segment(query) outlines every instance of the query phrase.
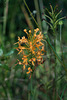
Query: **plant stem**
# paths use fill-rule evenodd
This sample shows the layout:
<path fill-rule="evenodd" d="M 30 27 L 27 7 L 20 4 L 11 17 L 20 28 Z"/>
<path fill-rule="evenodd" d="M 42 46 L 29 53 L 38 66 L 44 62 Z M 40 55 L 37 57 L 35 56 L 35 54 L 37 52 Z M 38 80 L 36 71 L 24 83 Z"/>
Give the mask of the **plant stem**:
<path fill-rule="evenodd" d="M 30 84 L 30 96 L 29 94 L 30 98 L 29 96 L 30 100 L 33 100 L 33 74 L 31 75 Z"/>
<path fill-rule="evenodd" d="M 31 21 L 25 8 L 24 5 L 21 5 L 21 9 L 23 12 L 26 19 L 26 21 L 30 29 L 33 30 L 34 26 L 33 28 L 33 25 Z"/>
<path fill-rule="evenodd" d="M 3 38 L 2 33 L 2 25 L 0 23 L 0 45 L 4 51 L 4 44 L 3 39 L 2 36 Z"/>
<path fill-rule="evenodd" d="M 4 18 L 3 22 L 4 20 L 3 25 L 3 35 L 5 35 L 6 29 L 7 16 L 8 12 L 8 6 L 9 0 L 6 0 L 6 4 L 4 10 Z"/>
<path fill-rule="evenodd" d="M 60 25 L 60 45 L 62 54 L 61 55 L 61 60 L 62 60 L 64 65 L 65 65 L 64 60 L 63 51 L 62 42 L 61 33 L 62 25 Z"/>
<path fill-rule="evenodd" d="M 37 22 L 40 28 L 41 31 L 42 29 L 41 24 L 40 13 L 39 9 L 38 0 L 34 0 L 35 8 L 37 12 L 36 16 L 37 14 Z"/>
<path fill-rule="evenodd" d="M 56 74 L 56 64 L 57 66 L 56 61 L 56 55 L 54 59 L 55 59 L 54 71 L 55 75 L 55 79 L 54 83 L 55 87 L 55 100 L 57 100 L 57 89 L 56 85 L 57 87 L 56 77 L 57 79 Z M 56 52 L 56 34 L 54 30 L 54 48 Z"/>

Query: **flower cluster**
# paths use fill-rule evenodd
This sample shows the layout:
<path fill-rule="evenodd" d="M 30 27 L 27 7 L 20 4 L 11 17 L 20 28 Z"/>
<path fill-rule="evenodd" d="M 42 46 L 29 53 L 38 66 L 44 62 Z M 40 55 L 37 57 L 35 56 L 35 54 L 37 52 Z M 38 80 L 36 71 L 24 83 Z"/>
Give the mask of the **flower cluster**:
<path fill-rule="evenodd" d="M 34 29 L 34 33 L 33 35 L 30 29 L 28 33 L 26 29 L 24 29 L 24 31 L 27 35 L 27 37 L 26 39 L 24 35 L 22 38 L 18 37 L 18 42 L 14 44 L 18 44 L 18 47 L 16 48 L 18 52 L 19 55 L 20 53 L 22 57 L 22 61 L 19 61 L 18 59 L 19 64 L 18 62 L 19 65 L 23 65 L 23 70 L 25 70 L 26 68 L 27 72 L 26 73 L 28 74 L 33 72 L 36 66 L 36 62 L 38 66 L 40 64 L 41 64 L 43 60 L 43 57 L 41 56 L 43 56 L 45 51 L 44 48 L 43 39 L 43 35 L 39 30 L 38 28 Z"/>

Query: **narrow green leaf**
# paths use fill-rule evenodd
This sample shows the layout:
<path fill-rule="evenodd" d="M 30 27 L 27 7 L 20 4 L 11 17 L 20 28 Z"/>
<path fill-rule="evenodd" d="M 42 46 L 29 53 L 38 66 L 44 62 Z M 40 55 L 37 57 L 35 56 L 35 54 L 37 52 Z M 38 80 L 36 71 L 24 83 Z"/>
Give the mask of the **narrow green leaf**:
<path fill-rule="evenodd" d="M 52 13 L 46 8 L 47 11 L 52 18 Z"/>
<path fill-rule="evenodd" d="M 63 96 L 65 89 L 67 88 L 67 84 L 64 86 L 63 91 L 62 90 L 61 99 Z M 61 100 L 62 100 L 62 99 Z"/>
<path fill-rule="evenodd" d="M 55 25 L 57 25 L 59 21 L 66 18 L 66 16 L 63 17 L 58 19 L 55 23 Z"/>
<path fill-rule="evenodd" d="M 50 18 L 51 23 L 53 23 L 52 17 L 51 19 L 48 15 L 45 14 L 45 18 L 46 16 L 49 20 Z"/>
<path fill-rule="evenodd" d="M 59 12 L 55 17 L 56 19 L 58 16 L 62 11 L 61 9 Z"/>
<path fill-rule="evenodd" d="M 51 4 L 50 5 L 51 10 L 52 12 L 52 16 L 54 13 L 53 8 Z"/>
<path fill-rule="evenodd" d="M 50 29 L 53 29 L 52 25 L 50 23 L 45 20 L 43 20 L 47 22 L 46 23 L 52 28 Z"/>

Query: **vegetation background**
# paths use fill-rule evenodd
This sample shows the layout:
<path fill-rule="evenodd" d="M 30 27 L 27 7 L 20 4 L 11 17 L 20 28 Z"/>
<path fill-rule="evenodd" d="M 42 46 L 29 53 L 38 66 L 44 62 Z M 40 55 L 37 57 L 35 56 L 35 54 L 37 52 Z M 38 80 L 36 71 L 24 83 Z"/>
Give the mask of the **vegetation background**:
<path fill-rule="evenodd" d="M 33 79 L 32 96 L 30 96 L 30 80 L 28 76 L 22 70 L 22 66 L 19 66 L 18 63 L 16 67 L 15 64 L 17 63 L 17 59 L 20 59 L 20 56 L 17 55 L 17 51 L 13 48 L 15 48 L 14 43 L 18 42 L 17 41 L 18 36 L 22 37 L 27 35 L 22 30 L 26 28 L 28 31 L 29 29 L 33 30 L 33 28 L 37 28 L 37 26 L 31 16 L 23 1 L 24 0 L 0 0 L 0 100 L 67 100 L 67 82 L 66 73 L 63 67 L 59 62 L 57 59 L 56 63 L 57 61 L 56 70 L 56 78 L 55 76 L 54 63 L 55 63 L 54 59 L 54 55 L 49 46 L 47 45 L 49 44 L 44 44 L 46 45 L 45 47 L 47 52 L 43 58 L 47 60 L 42 65 L 38 66 L 35 72 Z M 49 28 L 49 27 L 45 21 L 41 21 L 43 20 L 41 19 L 46 17 L 42 14 L 47 12 L 46 11 L 45 9 L 48 8 L 50 12 L 50 3 L 54 8 L 57 4 L 58 6 L 58 11 L 62 9 L 63 9 L 63 11 L 59 17 L 66 16 L 67 16 L 67 0 L 30 0 L 26 0 L 26 2 L 38 24 L 40 28 L 45 36 L 48 35 L 52 45 L 53 41 L 53 36 L 52 32 Z M 56 51 L 58 55 L 59 55 L 61 60 L 64 64 L 67 70 L 67 19 L 63 19 L 62 24 L 59 23 L 56 32 L 57 30 L 56 39 Z M 42 66 L 44 66 L 44 70 L 43 68 Z M 48 18 L 47 20 L 49 21 Z M 56 92 L 55 90 L 56 87 Z"/>

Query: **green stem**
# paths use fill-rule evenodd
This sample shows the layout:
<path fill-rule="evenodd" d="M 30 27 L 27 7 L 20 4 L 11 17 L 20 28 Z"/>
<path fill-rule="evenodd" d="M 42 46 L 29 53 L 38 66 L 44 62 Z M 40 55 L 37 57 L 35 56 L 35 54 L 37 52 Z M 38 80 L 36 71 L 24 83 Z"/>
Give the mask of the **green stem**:
<path fill-rule="evenodd" d="M 56 55 L 55 57 L 55 64 L 54 68 L 55 78 L 54 85 L 55 83 L 55 100 L 57 100 L 57 88 L 56 85 L 57 87 L 56 77 L 57 79 L 56 74 L 56 64 L 57 66 L 56 61 Z M 56 52 L 56 32 L 54 30 L 54 48 Z"/>
<path fill-rule="evenodd" d="M 3 38 L 2 33 L 2 25 L 0 23 L 0 45 L 4 51 L 4 44 L 3 39 L 2 36 Z"/>
<path fill-rule="evenodd" d="M 9 0 L 6 0 L 6 4 L 4 10 L 4 16 L 3 29 L 3 35 L 5 35 L 6 29 L 7 16 L 8 12 L 8 6 Z"/>
<path fill-rule="evenodd" d="M 25 5 L 27 8 L 32 18 L 36 24 L 39 29 L 39 26 L 36 21 L 31 12 L 25 0 L 23 0 Z"/>
<path fill-rule="evenodd" d="M 63 52 L 62 41 L 63 41 L 61 37 L 61 33 L 62 25 L 60 25 L 60 44 L 62 55 L 61 56 L 61 60 L 62 60 L 64 65 L 65 65 L 64 60 Z"/>
<path fill-rule="evenodd" d="M 33 74 L 31 75 L 30 84 L 30 92 L 29 96 L 31 96 L 29 98 L 31 99 L 29 100 L 33 100 Z"/>
<path fill-rule="evenodd" d="M 30 93 L 28 93 L 28 100 L 30 100 Z"/>

